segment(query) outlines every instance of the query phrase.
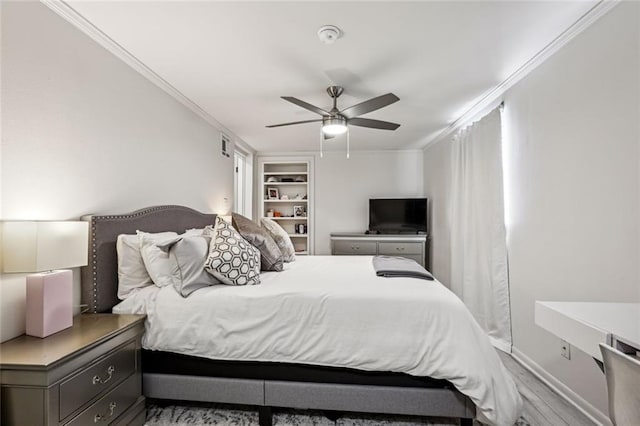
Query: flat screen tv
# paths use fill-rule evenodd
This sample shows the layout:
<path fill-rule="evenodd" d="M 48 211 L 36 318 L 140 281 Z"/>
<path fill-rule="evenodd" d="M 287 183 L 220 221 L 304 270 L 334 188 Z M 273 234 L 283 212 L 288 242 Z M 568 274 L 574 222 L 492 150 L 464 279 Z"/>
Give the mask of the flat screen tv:
<path fill-rule="evenodd" d="M 380 233 L 427 233 L 427 210 L 428 198 L 399 198 L 397 199 L 369 199 L 369 232 Z"/>

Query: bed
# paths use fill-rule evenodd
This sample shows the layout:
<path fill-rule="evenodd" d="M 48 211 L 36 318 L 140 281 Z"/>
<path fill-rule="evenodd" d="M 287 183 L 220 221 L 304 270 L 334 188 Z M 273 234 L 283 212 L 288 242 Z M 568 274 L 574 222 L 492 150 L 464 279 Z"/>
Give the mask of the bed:
<path fill-rule="evenodd" d="M 148 398 L 253 405 L 259 407 L 260 425 L 270 425 L 272 407 L 449 417 L 459 418 L 461 424 L 471 424 L 473 417 L 490 424 L 513 424 L 519 413 L 521 400 L 511 379 L 483 334 L 462 303 L 437 281 L 375 277 L 368 257 L 305 256 L 290 264 L 285 271 L 261 273 L 262 284 L 255 286 L 211 286 L 184 298 L 170 288 L 149 288 L 122 302 L 117 297 L 117 257 L 115 245 L 118 235 L 143 230 L 147 232 L 183 231 L 213 224 L 216 216 L 179 206 L 157 206 L 122 215 L 85 216 L 90 223 L 89 265 L 82 270 L 82 299 L 92 312 L 146 313 L 147 317 L 142 366 L 144 395 Z M 309 320 L 304 319 L 308 311 L 316 314 Z M 413 329 L 424 322 L 426 329 Z"/>

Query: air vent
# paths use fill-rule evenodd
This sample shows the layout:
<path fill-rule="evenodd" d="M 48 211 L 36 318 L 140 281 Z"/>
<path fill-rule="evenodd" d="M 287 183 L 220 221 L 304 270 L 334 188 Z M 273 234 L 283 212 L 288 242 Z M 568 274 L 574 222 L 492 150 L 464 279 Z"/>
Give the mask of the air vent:
<path fill-rule="evenodd" d="M 229 150 L 230 148 L 231 142 L 230 138 L 226 135 L 225 134 L 221 134 L 221 155 L 228 158 L 230 157 Z"/>

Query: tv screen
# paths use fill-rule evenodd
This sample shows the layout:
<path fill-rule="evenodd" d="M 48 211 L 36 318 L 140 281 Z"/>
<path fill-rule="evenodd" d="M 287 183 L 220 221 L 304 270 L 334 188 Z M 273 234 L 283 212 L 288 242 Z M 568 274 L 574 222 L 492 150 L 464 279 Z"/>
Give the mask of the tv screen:
<path fill-rule="evenodd" d="M 369 230 L 373 232 L 386 233 L 412 233 L 427 232 L 427 198 L 407 198 L 403 199 L 369 199 Z"/>

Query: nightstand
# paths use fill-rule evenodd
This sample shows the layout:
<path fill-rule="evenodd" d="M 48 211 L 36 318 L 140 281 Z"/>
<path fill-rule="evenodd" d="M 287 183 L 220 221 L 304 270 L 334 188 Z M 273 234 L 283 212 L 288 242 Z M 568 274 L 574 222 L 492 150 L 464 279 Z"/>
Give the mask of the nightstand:
<path fill-rule="evenodd" d="M 93 424 L 134 425 L 143 425 L 145 421 L 145 399 L 142 394 L 141 375 L 141 339 L 144 329 L 144 315 L 87 314 L 76 316 L 72 327 L 42 339 L 24 335 L 0 344 L 1 422 L 7 425 L 68 425 L 73 426 Z"/>

